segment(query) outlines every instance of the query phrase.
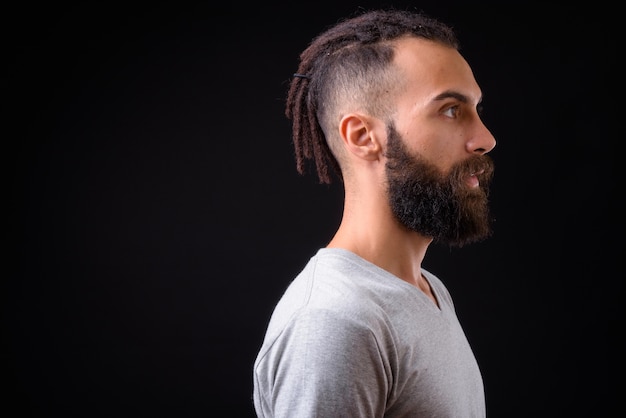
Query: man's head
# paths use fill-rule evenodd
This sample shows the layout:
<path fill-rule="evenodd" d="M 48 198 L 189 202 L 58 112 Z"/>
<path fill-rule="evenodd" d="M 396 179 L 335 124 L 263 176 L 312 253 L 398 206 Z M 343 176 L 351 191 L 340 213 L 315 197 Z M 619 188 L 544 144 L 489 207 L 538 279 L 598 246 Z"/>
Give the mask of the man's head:
<path fill-rule="evenodd" d="M 478 110 L 482 94 L 469 65 L 458 51 L 458 42 L 447 26 L 423 16 L 400 11 L 367 13 L 339 24 L 319 36 L 301 55 L 301 63 L 288 95 L 287 117 L 292 117 L 298 169 L 302 174 L 306 158 L 315 163 L 320 181 L 330 183 L 332 168 L 343 180 L 347 191 L 372 194 L 364 190 L 376 190 L 376 194 L 387 196 L 390 211 L 405 228 L 453 245 L 460 245 L 486 237 L 489 233 L 487 202 L 487 185 L 492 173 L 491 161 L 486 155 L 495 145 L 494 138 L 481 121 Z"/>

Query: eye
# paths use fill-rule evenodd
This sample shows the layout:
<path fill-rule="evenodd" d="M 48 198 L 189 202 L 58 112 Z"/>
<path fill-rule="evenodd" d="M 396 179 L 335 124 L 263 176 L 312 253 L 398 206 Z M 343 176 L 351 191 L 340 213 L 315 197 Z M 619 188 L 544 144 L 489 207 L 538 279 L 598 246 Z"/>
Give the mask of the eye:
<path fill-rule="evenodd" d="M 445 116 L 453 119 L 458 117 L 459 109 L 460 107 L 457 105 L 453 105 L 443 110 L 442 114 Z"/>

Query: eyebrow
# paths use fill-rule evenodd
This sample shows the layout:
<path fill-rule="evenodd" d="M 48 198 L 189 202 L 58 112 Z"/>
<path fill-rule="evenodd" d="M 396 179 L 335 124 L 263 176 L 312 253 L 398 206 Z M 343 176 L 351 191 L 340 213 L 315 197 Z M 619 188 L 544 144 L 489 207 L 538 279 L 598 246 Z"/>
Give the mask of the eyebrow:
<path fill-rule="evenodd" d="M 453 98 L 463 103 L 467 103 L 470 101 L 468 97 L 468 96 L 465 95 L 455 91 L 454 91 L 449 90 L 439 94 L 433 98 L 433 101 L 439 101 L 444 100 L 449 98 Z"/>

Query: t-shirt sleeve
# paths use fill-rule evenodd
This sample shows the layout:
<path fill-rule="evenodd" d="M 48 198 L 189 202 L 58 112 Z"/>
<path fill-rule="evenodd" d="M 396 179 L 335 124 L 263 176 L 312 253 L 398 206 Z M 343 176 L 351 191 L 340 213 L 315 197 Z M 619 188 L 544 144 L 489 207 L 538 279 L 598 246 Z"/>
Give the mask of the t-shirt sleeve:
<path fill-rule="evenodd" d="M 261 417 L 296 417 L 301 418 L 327 416 L 340 417 L 382 417 L 389 389 L 390 371 L 375 335 L 365 321 L 357 315 L 348 315 L 322 309 L 304 309 L 294 316 L 256 364 L 254 401 Z"/>

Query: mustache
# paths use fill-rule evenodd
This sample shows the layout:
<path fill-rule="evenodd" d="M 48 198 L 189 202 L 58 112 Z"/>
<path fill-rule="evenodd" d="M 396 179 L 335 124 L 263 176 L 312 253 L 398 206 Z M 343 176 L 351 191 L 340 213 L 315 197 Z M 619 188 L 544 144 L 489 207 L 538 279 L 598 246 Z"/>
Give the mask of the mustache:
<path fill-rule="evenodd" d="M 492 180 L 495 168 L 492 158 L 487 155 L 475 155 L 459 163 L 452 168 L 449 178 L 451 182 L 459 183 L 472 174 L 477 176 L 481 184 L 487 184 Z"/>

